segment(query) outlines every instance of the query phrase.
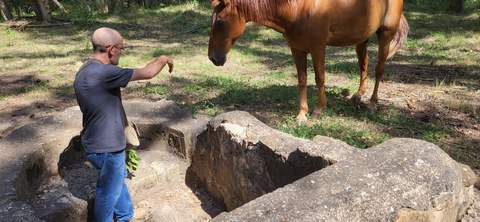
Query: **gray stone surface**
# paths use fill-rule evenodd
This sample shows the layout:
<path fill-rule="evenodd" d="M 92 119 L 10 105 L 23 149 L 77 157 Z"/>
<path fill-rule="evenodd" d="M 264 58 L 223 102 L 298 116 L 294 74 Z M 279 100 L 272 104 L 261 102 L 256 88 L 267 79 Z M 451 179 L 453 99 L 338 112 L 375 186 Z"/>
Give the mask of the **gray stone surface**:
<path fill-rule="evenodd" d="M 459 164 L 459 165 L 461 168 L 462 169 L 463 181 L 464 186 L 469 187 L 469 186 L 473 186 L 478 182 L 479 178 L 473 170 L 467 165 L 460 163 Z"/>
<path fill-rule="evenodd" d="M 38 221 L 42 219 L 48 221 L 86 221 L 86 200 L 92 196 L 92 176 L 96 172 L 83 162 L 76 162 L 63 172 L 68 174 L 59 176 L 59 166 L 60 157 L 73 138 L 80 133 L 82 117 L 78 107 L 72 107 L 48 117 L 42 119 L 37 122 L 20 127 L 0 140 L 0 199 L 0 221 Z M 141 148 L 147 149 L 156 149 L 156 142 L 168 138 L 174 131 L 178 141 L 184 145 L 185 154 L 192 148 L 195 142 L 196 134 L 204 128 L 207 122 L 207 118 L 194 119 L 189 111 L 181 109 L 172 102 L 168 101 L 150 102 L 137 100 L 124 102 L 128 117 L 141 125 L 144 143 Z M 146 161 L 151 155 L 145 154 L 144 174 L 137 176 L 143 178 L 129 183 L 134 192 L 139 192 L 160 182 L 167 180 L 174 175 L 181 178 L 180 169 L 185 174 L 186 164 L 178 164 L 178 159 L 172 155 L 166 159 L 160 159 L 156 162 Z M 177 163 L 173 165 L 172 159 L 176 159 Z M 164 144 L 164 149 L 170 144 Z M 197 198 L 192 193 L 191 198 Z M 183 175 L 182 182 L 186 180 Z M 184 189 L 188 189 L 184 183 Z M 201 202 L 197 208 L 201 208 Z M 77 155 L 73 158 L 82 157 Z M 182 170 L 178 166 L 183 166 Z"/>
<path fill-rule="evenodd" d="M 480 220 L 480 191 L 477 189 L 475 189 L 474 192 L 474 202 L 472 206 L 467 210 L 466 215 L 462 218 L 461 222 L 479 222 Z"/>
<path fill-rule="evenodd" d="M 319 145 L 323 147 L 342 147 L 343 150 L 356 150 L 358 149 L 354 147 L 347 144 L 347 143 L 340 140 L 329 137 L 318 135 L 311 140 L 314 142 Z"/>
<path fill-rule="evenodd" d="M 273 129 L 267 126 L 246 112 L 235 111 L 219 115 L 210 121 L 206 131 L 200 135 L 192 156 L 192 162 L 189 172 L 192 179 L 191 183 L 195 185 L 205 187 L 207 191 L 225 205 L 227 210 L 231 210 L 266 193 L 274 190 L 333 163 L 344 160 L 358 152 L 342 142 L 331 141 L 327 143 L 316 143 L 309 140 L 300 139 Z"/>
<path fill-rule="evenodd" d="M 9 201 L 5 200 L 0 203 L 0 221 L 5 222 L 40 222 L 44 220 L 39 219 L 35 214 L 35 212 L 31 205 L 28 204 L 22 201 Z"/>
<path fill-rule="evenodd" d="M 154 134 L 165 137 L 164 139 L 169 142 L 169 145 L 174 148 L 179 155 L 187 159 L 191 159 L 191 151 L 195 145 L 196 139 L 197 136 L 206 129 L 206 125 L 209 120 L 209 117 L 203 116 L 192 117 L 191 111 L 187 109 L 181 109 L 172 101 L 163 100 L 155 104 L 154 106 L 141 100 L 132 100 L 125 104 L 126 112 L 130 120 L 132 120 L 139 126 L 140 134 L 150 136 Z M 151 127 L 143 127 L 147 125 Z"/>
<path fill-rule="evenodd" d="M 464 187 L 462 167 L 436 146 L 427 142 L 410 139 L 392 139 L 319 171 L 311 174 L 291 184 L 256 199 L 229 213 L 223 213 L 211 221 L 413 221 L 417 222 L 426 221 L 456 221 L 461 219 L 467 209 L 473 203 L 473 186 Z"/>
<path fill-rule="evenodd" d="M 192 185 L 204 185 L 217 199 L 226 203 L 228 210 L 247 203 L 243 206 L 212 220 L 217 221 L 450 221 L 460 218 L 466 210 L 467 216 L 461 219 L 465 222 L 479 221 L 479 202 L 469 205 L 473 200 L 478 200 L 478 191 L 473 192 L 473 184 L 478 183 L 478 178 L 468 167 L 459 165 L 433 144 L 415 140 L 396 139 L 361 152 L 340 141 L 324 137 L 317 137 L 313 141 L 296 138 L 272 129 L 245 112 L 232 112 L 223 114 L 208 122 L 208 118 L 192 118 L 190 111 L 181 109 L 172 102 L 127 101 L 125 105 L 128 116 L 140 126 L 142 144 L 139 153 L 142 158 L 136 177 L 128 182 L 135 200 L 137 221 L 204 221 L 223 210 L 202 190 L 191 189 L 185 185 L 185 181 L 196 182 Z M 93 196 L 95 170 L 86 162 L 81 152 L 66 152 L 65 148 L 70 147 L 81 130 L 81 113 L 74 107 L 20 128 L 0 140 L 0 221 L 86 221 L 87 200 Z M 186 171 L 189 162 L 172 154 L 170 146 L 181 156 L 192 158 L 191 167 Z"/>
<path fill-rule="evenodd" d="M 39 188 L 42 182 L 46 181 L 48 177 L 57 174 L 56 164 L 58 161 L 58 154 L 68 146 L 70 139 L 79 133 L 81 125 L 81 115 L 76 107 L 67 109 L 55 116 L 51 116 L 34 123 L 23 126 L 17 129 L 10 134 L 0 140 L 0 174 L 0 198 L 5 202 L 0 205 L 0 218 L 10 221 L 38 221 L 40 220 L 31 202 L 26 201 L 26 198 L 35 197 L 35 188 Z"/>
<path fill-rule="evenodd" d="M 239 111 L 234 111 L 226 113 L 220 114 L 209 122 L 209 125 L 214 129 L 225 123 L 240 126 L 249 142 L 259 142 L 273 149 L 275 153 L 278 153 L 285 156 L 298 149 L 301 152 L 321 157 L 326 160 L 333 163 L 346 159 L 358 152 L 358 150 L 350 146 L 346 147 L 344 142 L 336 143 L 332 143 L 327 146 L 321 146 L 309 140 L 298 138 L 271 128 L 254 117 L 247 112 Z M 239 138 L 241 138 L 242 134 L 238 134 Z"/>

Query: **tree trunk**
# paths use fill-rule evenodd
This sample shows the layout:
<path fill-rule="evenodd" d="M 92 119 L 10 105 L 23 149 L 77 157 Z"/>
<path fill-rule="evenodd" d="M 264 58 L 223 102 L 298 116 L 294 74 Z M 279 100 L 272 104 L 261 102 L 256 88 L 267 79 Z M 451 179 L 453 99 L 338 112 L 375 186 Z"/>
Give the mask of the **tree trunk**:
<path fill-rule="evenodd" d="M 157 5 L 158 2 L 154 0 L 145 0 L 146 3 L 145 3 L 148 8 L 152 8 L 153 7 L 156 5 Z"/>
<path fill-rule="evenodd" d="M 122 11 L 123 7 L 123 0 L 110 0 L 111 5 L 110 6 L 111 12 L 118 12 Z"/>
<path fill-rule="evenodd" d="M 13 18 L 11 11 L 11 8 L 9 4 L 4 0 L 0 0 L 0 11 L 2 18 L 6 21 L 12 20 Z"/>
<path fill-rule="evenodd" d="M 450 10 L 452 10 L 454 12 L 459 13 L 463 13 L 464 11 L 464 0 L 450 0 L 450 6 L 449 4 Z"/>
<path fill-rule="evenodd" d="M 22 15 L 22 11 L 20 5 L 18 3 L 11 1 L 10 2 L 12 7 L 17 17 L 21 17 Z M 7 5 L 9 1 L 10 0 L 6 0 Z M 6 1 L 4 0 L 3 0 L 4 2 Z"/>
<path fill-rule="evenodd" d="M 42 21 L 44 23 L 48 23 L 51 19 L 49 7 L 48 0 L 35 0 L 32 5 L 33 5 L 34 10 L 38 20 Z"/>

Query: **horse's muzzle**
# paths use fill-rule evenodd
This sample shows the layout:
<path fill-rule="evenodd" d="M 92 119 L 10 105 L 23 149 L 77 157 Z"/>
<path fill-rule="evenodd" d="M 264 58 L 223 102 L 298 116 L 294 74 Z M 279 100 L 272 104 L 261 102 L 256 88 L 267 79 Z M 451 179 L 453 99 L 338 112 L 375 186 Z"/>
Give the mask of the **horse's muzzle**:
<path fill-rule="evenodd" d="M 210 56 L 209 58 L 215 66 L 222 66 L 224 65 L 226 61 L 226 57 L 217 58 L 213 56 Z"/>

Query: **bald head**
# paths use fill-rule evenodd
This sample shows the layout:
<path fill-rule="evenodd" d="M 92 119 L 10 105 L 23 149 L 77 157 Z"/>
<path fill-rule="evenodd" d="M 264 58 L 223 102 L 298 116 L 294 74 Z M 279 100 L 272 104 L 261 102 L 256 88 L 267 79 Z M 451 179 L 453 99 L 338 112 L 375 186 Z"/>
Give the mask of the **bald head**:
<path fill-rule="evenodd" d="M 95 52 L 106 52 L 106 48 L 109 46 L 116 45 L 123 43 L 123 38 L 119 32 L 115 30 L 110 28 L 103 27 L 96 30 L 95 31 L 92 36 L 91 41 Z"/>

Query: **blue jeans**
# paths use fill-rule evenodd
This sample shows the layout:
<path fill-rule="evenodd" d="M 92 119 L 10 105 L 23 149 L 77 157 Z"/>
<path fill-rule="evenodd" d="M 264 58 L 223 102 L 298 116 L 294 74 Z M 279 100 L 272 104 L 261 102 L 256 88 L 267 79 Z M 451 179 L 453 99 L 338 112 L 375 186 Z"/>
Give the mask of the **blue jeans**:
<path fill-rule="evenodd" d="M 119 222 L 128 221 L 133 218 L 133 205 L 126 185 L 124 181 L 127 175 L 125 159 L 126 158 L 125 150 L 113 153 L 87 153 L 87 158 L 95 167 L 98 171 L 94 209 L 94 222 L 112 222 L 112 218 Z"/>

